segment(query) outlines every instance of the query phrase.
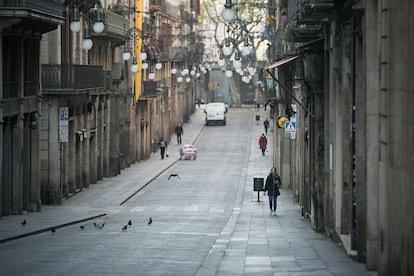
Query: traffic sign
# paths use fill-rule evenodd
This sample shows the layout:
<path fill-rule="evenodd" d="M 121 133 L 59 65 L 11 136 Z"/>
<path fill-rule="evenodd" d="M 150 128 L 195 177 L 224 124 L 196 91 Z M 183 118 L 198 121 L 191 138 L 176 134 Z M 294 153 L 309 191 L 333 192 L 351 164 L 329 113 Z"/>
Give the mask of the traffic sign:
<path fill-rule="evenodd" d="M 285 122 L 285 133 L 296 133 L 296 122 L 288 121 L 289 122 Z"/>

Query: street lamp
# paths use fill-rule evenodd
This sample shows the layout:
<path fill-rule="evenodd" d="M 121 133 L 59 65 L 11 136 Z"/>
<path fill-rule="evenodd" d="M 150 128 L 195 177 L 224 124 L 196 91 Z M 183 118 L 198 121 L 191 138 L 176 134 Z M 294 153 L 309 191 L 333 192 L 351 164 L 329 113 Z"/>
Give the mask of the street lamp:
<path fill-rule="evenodd" d="M 231 0 L 226 0 L 222 14 L 222 18 L 225 22 L 227 27 L 227 34 L 225 37 L 224 42 L 220 45 L 222 53 L 226 56 L 230 56 L 233 51 L 232 47 L 230 45 L 230 41 L 234 47 L 238 47 L 241 42 L 244 45 L 239 49 L 235 49 L 235 59 L 233 62 L 233 68 L 238 71 L 247 57 L 248 60 L 252 53 L 251 45 L 249 45 L 249 33 L 252 29 L 248 28 L 249 24 L 258 24 L 259 21 L 250 18 L 250 15 L 246 15 L 245 13 L 248 9 L 242 8 L 245 6 L 251 6 L 255 7 L 254 12 L 258 9 L 263 9 L 269 6 L 269 3 L 262 2 L 262 0 L 251 2 L 239 2 L 237 1 L 233 4 Z M 219 64 L 224 65 L 224 61 L 219 60 Z M 254 67 L 248 71 L 250 72 L 255 72 Z M 251 44 L 254 45 L 254 39 L 252 36 Z M 239 53 L 244 61 L 240 60 L 240 56 L 238 55 Z M 240 9 L 235 7 L 241 6 L 243 7 Z M 258 13 L 259 16 L 261 13 Z"/>
<path fill-rule="evenodd" d="M 244 45 L 242 49 L 242 54 L 243 56 L 247 56 L 251 53 L 251 49 L 249 47 L 248 38 L 247 33 L 244 39 Z"/>
<path fill-rule="evenodd" d="M 161 70 L 162 68 L 162 64 L 161 59 L 159 55 L 157 55 L 157 60 L 155 66 L 155 67 L 157 70 Z"/>
<path fill-rule="evenodd" d="M 131 72 L 136 73 L 138 72 L 139 68 L 137 64 L 136 57 L 134 56 L 132 60 L 131 71 Z"/>
<path fill-rule="evenodd" d="M 96 17 L 94 25 L 93 23 L 93 28 L 94 32 L 98 33 L 102 33 L 104 31 L 105 27 L 103 21 L 102 8 L 100 7 L 96 12 Z M 101 5 L 100 2 L 99 5 Z"/>
<path fill-rule="evenodd" d="M 162 62 L 159 53 L 157 53 L 157 57 L 154 61 L 154 57 L 151 53 L 151 55 L 147 54 L 152 51 L 153 47 L 148 45 L 146 39 L 154 37 L 154 34 L 148 31 L 144 31 L 136 27 L 136 14 L 141 13 L 150 14 L 152 17 L 156 11 L 155 9 L 150 10 L 149 12 L 137 10 L 135 6 L 129 8 L 128 12 L 133 14 L 133 26 L 125 32 L 125 39 L 124 48 L 122 56 L 125 61 L 129 60 L 132 56 L 131 72 L 136 73 L 139 69 L 137 63 L 138 57 L 142 62 L 141 66 L 143 70 L 150 68 L 148 78 L 151 79 L 155 79 L 154 66 L 156 70 L 162 70 Z M 141 37 L 139 54 L 136 52 L 137 48 L 137 37 Z M 128 41 L 132 41 L 131 54 L 129 49 L 129 45 Z M 151 56 L 150 60 L 147 59 Z"/>
<path fill-rule="evenodd" d="M 256 69 L 253 65 L 252 62 L 249 62 L 249 65 L 247 69 L 250 75 L 254 75 L 256 73 Z"/>
<path fill-rule="evenodd" d="M 143 61 L 145 61 L 146 60 L 148 55 L 147 54 L 145 51 L 144 46 L 144 44 L 142 44 L 141 50 L 139 56 L 139 58 Z"/>
<path fill-rule="evenodd" d="M 69 0 L 72 5 L 72 20 L 69 27 L 72 32 L 76 33 L 80 32 L 81 28 L 80 15 L 84 14 L 85 20 L 84 33 L 84 37 L 82 43 L 82 48 L 86 50 L 90 50 L 93 46 L 93 41 L 91 40 L 89 23 L 90 14 L 92 11 L 96 12 L 95 21 L 92 26 L 93 31 L 96 33 L 101 33 L 105 30 L 105 26 L 103 22 L 102 7 L 100 0 Z"/>
<path fill-rule="evenodd" d="M 227 63 L 227 68 L 225 72 L 225 76 L 229 78 L 232 77 L 233 73 L 231 69 L 232 69 L 231 66 L 230 62 Z"/>
<path fill-rule="evenodd" d="M 233 68 L 237 69 L 236 70 L 241 68 L 242 64 L 240 60 L 239 52 L 237 50 L 235 53 L 235 58 L 233 62 Z"/>
<path fill-rule="evenodd" d="M 72 22 L 70 24 L 70 30 L 73 32 L 79 32 L 81 28 L 81 25 L 79 19 L 79 10 L 77 8 L 76 4 L 73 4 L 72 13 Z"/>
<path fill-rule="evenodd" d="M 220 54 L 220 55 L 218 63 L 219 66 L 222 67 L 225 65 L 224 55 L 221 51 Z"/>
<path fill-rule="evenodd" d="M 149 66 L 148 62 L 144 61 L 142 64 L 142 69 L 145 70 L 149 68 Z"/>
<path fill-rule="evenodd" d="M 173 63 L 171 71 L 172 76 L 173 75 L 177 74 L 177 69 L 175 63 Z"/>
<path fill-rule="evenodd" d="M 126 42 L 125 40 L 123 55 L 122 57 L 125 61 L 130 59 L 131 57 L 131 55 L 128 49 L 129 48 L 127 40 Z"/>
<path fill-rule="evenodd" d="M 225 7 L 222 12 L 222 17 L 225 22 L 229 23 L 233 21 L 235 16 L 234 11 L 232 9 L 232 4 L 231 0 L 226 0 L 226 2 L 224 6 Z"/>
<path fill-rule="evenodd" d="M 150 66 L 148 78 L 151 80 L 155 79 L 155 75 L 154 71 L 153 66 Z"/>
<path fill-rule="evenodd" d="M 222 50 L 222 51 L 225 56 L 229 56 L 232 52 L 232 49 L 230 45 L 230 38 L 226 37 L 224 42 L 225 44 Z"/>
<path fill-rule="evenodd" d="M 230 23 L 233 21 L 236 16 L 235 12 L 232 9 L 233 6 L 240 5 L 250 5 L 255 6 L 261 8 L 265 8 L 267 4 L 266 3 L 248 2 L 244 2 L 232 3 L 231 0 L 226 0 L 224 6 L 224 8 L 221 14 L 222 17 L 225 22 Z"/>
<path fill-rule="evenodd" d="M 84 38 L 82 42 L 82 48 L 86 50 L 90 50 L 93 46 L 93 42 L 90 36 L 90 32 L 88 27 L 85 27 L 84 34 Z"/>

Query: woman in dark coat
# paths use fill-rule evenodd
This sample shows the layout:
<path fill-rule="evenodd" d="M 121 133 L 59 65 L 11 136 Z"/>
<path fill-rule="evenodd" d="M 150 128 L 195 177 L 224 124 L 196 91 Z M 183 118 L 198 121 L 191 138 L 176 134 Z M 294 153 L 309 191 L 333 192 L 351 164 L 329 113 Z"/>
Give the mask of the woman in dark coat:
<path fill-rule="evenodd" d="M 265 184 L 264 194 L 266 195 L 266 191 L 268 194 L 270 211 L 271 215 L 276 215 L 277 203 L 277 198 L 280 194 L 279 188 L 281 185 L 281 181 L 280 177 L 277 173 L 276 167 L 272 167 L 270 174 L 267 176 Z"/>

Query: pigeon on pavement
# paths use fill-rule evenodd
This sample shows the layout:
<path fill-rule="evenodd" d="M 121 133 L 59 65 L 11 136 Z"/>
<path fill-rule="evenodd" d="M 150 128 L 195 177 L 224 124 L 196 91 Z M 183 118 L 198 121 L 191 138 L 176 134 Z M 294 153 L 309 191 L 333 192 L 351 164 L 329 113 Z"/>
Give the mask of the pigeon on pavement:
<path fill-rule="evenodd" d="M 125 225 L 122 227 L 122 231 L 125 232 L 127 230 L 128 226 L 129 225 Z"/>
<path fill-rule="evenodd" d="M 147 225 L 151 225 L 152 223 L 153 222 L 151 216 L 148 221 Z"/>
<path fill-rule="evenodd" d="M 177 174 L 170 174 L 168 178 L 169 181 L 171 179 L 169 178 L 176 177 L 177 177 L 181 180 L 180 176 Z"/>
<path fill-rule="evenodd" d="M 82 229 L 84 229 L 86 225 L 80 225 L 80 229 L 84 230 Z"/>
<path fill-rule="evenodd" d="M 132 225 L 132 221 L 130 219 L 128 222 L 129 227 L 130 226 Z"/>
<path fill-rule="evenodd" d="M 105 225 L 105 223 L 101 223 L 103 224 L 96 224 L 95 227 L 99 229 L 102 229 Z"/>
<path fill-rule="evenodd" d="M 25 219 L 21 222 L 21 226 L 22 224 L 23 226 L 27 224 L 26 220 Z"/>

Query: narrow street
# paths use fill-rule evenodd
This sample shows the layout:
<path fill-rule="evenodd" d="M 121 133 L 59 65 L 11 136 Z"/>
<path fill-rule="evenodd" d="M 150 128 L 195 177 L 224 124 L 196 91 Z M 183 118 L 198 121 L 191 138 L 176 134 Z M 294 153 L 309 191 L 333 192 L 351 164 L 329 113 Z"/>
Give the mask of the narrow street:
<path fill-rule="evenodd" d="M 267 199 L 261 194 L 258 202 L 257 193 L 253 191 L 253 177 L 266 177 L 272 166 L 272 147 L 263 157 L 258 147 L 258 139 L 263 130 L 263 123 L 256 124 L 255 115 L 260 113 L 262 120 L 266 117 L 266 112 L 246 108 L 229 110 L 226 126 L 204 126 L 204 115 L 201 108 L 191 117 L 191 123 L 184 124 L 183 144 L 194 143 L 198 150 L 197 160 L 178 160 L 178 145 L 172 135 L 169 148 L 169 157 L 161 161 L 159 152 L 154 153 L 148 161 L 136 164 L 123 171 L 120 176 L 106 179 L 71 197 L 60 206 L 42 206 L 42 212 L 0 218 L 0 266 L 2 275 L 316 275 L 377 275 L 366 271 L 362 263 L 355 262 L 345 254 L 345 250 L 322 233 L 314 233 L 308 220 L 301 218 L 299 206 L 293 203 L 291 191 L 284 187 L 279 198 L 277 216 L 270 216 Z M 272 140 L 272 131 L 267 138 Z M 20 223 L 26 219 L 26 226 Z"/>

